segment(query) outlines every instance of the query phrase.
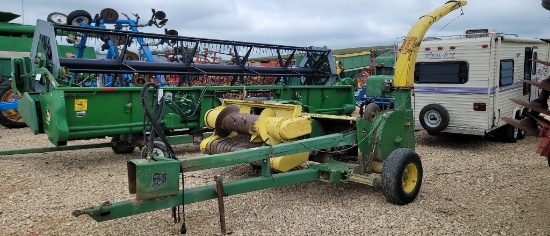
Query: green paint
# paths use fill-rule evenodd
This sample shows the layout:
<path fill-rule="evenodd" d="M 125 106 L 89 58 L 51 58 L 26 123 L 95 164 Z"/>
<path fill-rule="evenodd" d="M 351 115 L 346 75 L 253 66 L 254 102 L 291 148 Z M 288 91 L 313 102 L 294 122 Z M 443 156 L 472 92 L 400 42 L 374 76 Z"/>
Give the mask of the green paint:
<path fill-rule="evenodd" d="M 198 202 L 218 198 L 215 192 L 216 184 L 205 186 L 181 190 L 175 195 L 143 200 L 132 200 L 114 203 L 109 203 L 103 206 L 97 206 L 86 209 L 79 213 L 87 214 L 98 222 L 103 221 L 121 218 L 142 213 Z M 285 173 L 275 174 L 270 177 L 257 177 L 227 182 L 224 183 L 224 195 L 230 196 L 248 192 L 272 188 L 304 182 L 314 181 L 319 178 L 319 171 L 314 169 L 305 169 Z"/>
<path fill-rule="evenodd" d="M 37 118 L 38 113 L 26 112 L 22 114 L 23 119 L 29 122 L 33 132 L 39 131 L 47 134 L 51 142 L 57 145 L 65 145 L 67 141 L 100 137 L 131 133 L 141 133 L 143 129 L 143 123 L 144 113 L 141 104 L 141 87 L 120 87 L 107 89 L 95 87 L 60 87 L 56 80 L 52 80 L 55 86 L 51 86 L 39 95 L 24 96 L 25 101 L 20 108 L 27 109 L 32 109 L 32 100 L 37 101 L 34 106 L 41 111 L 41 116 Z M 295 103 L 302 104 L 307 111 L 313 110 L 317 113 L 342 115 L 351 113 L 354 109 L 353 90 L 351 86 L 290 86 L 286 88 L 282 86 L 234 86 L 230 87 L 218 86 L 211 86 L 206 88 L 205 94 L 201 101 L 200 108 L 195 114 L 189 117 L 183 116 L 177 112 L 192 110 L 199 99 L 204 87 L 163 87 L 164 93 L 169 92 L 173 94 L 173 104 L 179 108 L 175 109 L 166 105 L 165 114 L 161 122 L 166 130 L 183 129 L 204 127 L 204 115 L 208 110 L 220 105 L 219 94 L 232 93 L 240 93 L 246 89 L 249 94 L 259 90 L 272 92 L 273 96 L 272 100 L 281 103 Z M 44 78 L 52 75 L 41 69 Z M 28 76 L 27 80 L 35 78 Z"/>

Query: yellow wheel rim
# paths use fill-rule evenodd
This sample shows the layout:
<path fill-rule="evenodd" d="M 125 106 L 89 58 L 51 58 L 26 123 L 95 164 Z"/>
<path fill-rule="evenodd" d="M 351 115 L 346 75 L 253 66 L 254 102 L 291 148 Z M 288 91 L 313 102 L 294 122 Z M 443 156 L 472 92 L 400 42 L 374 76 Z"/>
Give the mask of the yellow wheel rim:
<path fill-rule="evenodd" d="M 13 110 L 6 110 L 2 111 L 2 115 L 10 120 L 14 122 L 23 122 L 23 120 L 22 118 L 16 109 L 11 109 Z M 13 89 L 12 89 L 8 91 L 0 98 L 0 102 L 7 102 L 14 101 L 14 98 Z M 18 92 L 17 96 L 19 100 L 21 97 L 21 96 Z"/>
<path fill-rule="evenodd" d="M 403 172 L 402 181 L 402 185 L 403 189 L 407 194 L 412 192 L 415 188 L 417 184 L 418 180 L 418 170 L 417 166 L 413 163 L 409 163 L 405 168 Z"/>

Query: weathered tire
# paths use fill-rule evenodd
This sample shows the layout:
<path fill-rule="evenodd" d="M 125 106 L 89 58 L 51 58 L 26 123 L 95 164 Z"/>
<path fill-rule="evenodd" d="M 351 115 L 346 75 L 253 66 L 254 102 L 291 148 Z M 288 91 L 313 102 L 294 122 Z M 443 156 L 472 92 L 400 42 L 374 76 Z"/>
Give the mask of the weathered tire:
<path fill-rule="evenodd" d="M 152 152 L 154 153 L 168 158 L 170 156 L 164 143 L 159 141 L 155 141 L 153 145 L 154 145 Z M 149 153 L 149 146 L 145 146 L 141 151 L 141 155 L 143 157 L 141 158 L 148 159 Z"/>
<path fill-rule="evenodd" d="M 0 111 L 0 124 L 8 128 L 19 128 L 26 127 L 26 125 L 19 113 L 17 109 L 8 110 Z M 13 90 L 11 86 L 11 81 L 5 79 L 0 85 L 0 102 L 7 102 L 14 101 L 14 97 Z M 20 98 L 20 94 L 17 94 L 17 97 Z"/>
<path fill-rule="evenodd" d="M 67 16 L 67 24 L 70 25 L 80 26 L 81 23 L 90 24 L 92 23 L 92 18 L 89 12 L 88 12 L 84 10 L 76 10 L 72 12 Z"/>
<path fill-rule="evenodd" d="M 67 15 L 66 15 L 62 13 L 56 12 L 51 12 L 47 17 L 47 21 L 50 22 L 58 24 L 63 25 L 67 24 Z"/>
<path fill-rule="evenodd" d="M 500 133 L 501 138 L 504 142 L 513 143 L 517 142 L 519 138 L 519 130 L 517 127 L 507 124 L 500 128 L 501 132 Z"/>
<path fill-rule="evenodd" d="M 381 178 L 383 192 L 388 202 L 399 205 L 404 205 L 413 201 L 417 196 L 420 190 L 422 182 L 423 172 L 422 164 L 419 155 L 410 149 L 404 148 L 398 148 L 391 152 L 388 157 L 384 162 L 381 175 L 382 179 Z"/>
<path fill-rule="evenodd" d="M 115 135 L 117 136 L 113 136 L 111 142 L 114 145 L 110 147 L 112 148 L 112 149 L 115 154 L 125 154 L 132 153 L 136 146 L 134 145 L 130 142 L 121 138 L 121 135 Z"/>
<path fill-rule="evenodd" d="M 518 132 L 518 136 L 516 137 L 520 140 L 525 138 L 526 132 L 523 130 L 519 129 Z M 521 120 L 522 119 L 521 112 L 520 110 L 519 113 L 518 111 L 515 118 L 518 120 Z"/>
<path fill-rule="evenodd" d="M 365 108 L 364 114 L 363 115 L 363 119 L 368 121 L 372 123 L 380 112 L 380 109 L 378 105 L 374 103 L 369 103 Z"/>
<path fill-rule="evenodd" d="M 119 19 L 119 15 L 117 11 L 111 8 L 104 8 L 100 13 L 100 17 L 106 22 L 112 23 L 118 20 Z"/>
<path fill-rule="evenodd" d="M 450 121 L 450 117 L 448 112 L 442 105 L 436 104 L 428 104 L 420 111 L 419 118 L 420 123 L 425 130 L 431 135 L 438 134 L 445 129 L 446 129 Z"/>

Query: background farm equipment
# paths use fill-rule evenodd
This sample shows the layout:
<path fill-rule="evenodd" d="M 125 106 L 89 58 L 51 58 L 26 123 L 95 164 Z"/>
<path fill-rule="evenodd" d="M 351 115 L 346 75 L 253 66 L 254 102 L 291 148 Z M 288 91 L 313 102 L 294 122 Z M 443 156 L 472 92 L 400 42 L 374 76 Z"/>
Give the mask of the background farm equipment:
<path fill-rule="evenodd" d="M 12 58 L 17 57 L 29 57 L 35 26 L 10 23 L 11 20 L 17 19 L 19 15 L 8 12 L 0 12 L 0 124 L 9 128 L 20 128 L 26 126 L 17 109 L 18 104 L 18 100 L 21 95 L 21 91 L 14 89 L 14 73 L 17 68 L 13 67 Z M 67 45 L 58 45 L 58 57 L 65 57 L 68 55 L 73 55 L 77 52 L 74 47 Z M 82 50 L 82 58 L 95 58 L 95 53 L 93 48 L 86 48 Z"/>
<path fill-rule="evenodd" d="M 550 166 L 550 122 L 547 118 L 550 114 L 548 107 L 548 100 L 550 93 L 550 85 L 549 87 L 550 77 L 540 81 L 531 81 L 531 75 L 527 74 L 528 78 L 523 81 L 527 86 L 531 85 L 541 89 L 539 97 L 529 102 L 516 99 L 510 99 L 514 102 L 526 108 L 523 111 L 520 118 L 524 118 L 519 122 L 515 117 L 502 117 L 501 119 L 507 123 L 521 130 L 525 131 L 526 134 L 533 136 L 539 136 L 543 138 L 537 150 L 538 154 L 547 158 L 548 165 Z M 550 1 L 546 0 L 542 0 L 541 4 L 543 8 L 550 11 Z M 546 66 L 550 66 L 550 61 L 535 60 L 538 58 L 530 58 L 535 62 Z"/>
<path fill-rule="evenodd" d="M 165 142 L 146 149 L 155 151 L 128 162 L 128 177 L 130 193 L 135 194 L 137 199 L 116 203 L 106 202 L 100 205 L 73 212 L 75 216 L 86 214 L 99 222 L 171 207 L 175 222 L 183 219 L 181 233 L 186 233 L 185 216 L 181 217 L 180 206 L 217 198 L 221 212 L 222 233 L 226 233 L 223 215 L 223 197 L 231 195 L 309 181 L 320 180 L 332 183 L 353 182 L 369 185 L 378 185 L 378 179 L 376 174 L 380 174 L 383 192 L 389 202 L 402 205 L 412 202 L 419 192 L 423 174 L 420 158 L 414 151 L 414 121 L 411 103 L 411 93 L 415 58 L 420 41 L 430 26 L 448 13 L 466 4 L 466 1 L 449 1 L 443 6 L 420 18 L 406 37 L 397 62 L 395 79 L 388 89 L 387 95 L 394 98 L 393 107 L 380 112 L 372 121 L 366 119 L 348 116 L 355 107 L 353 103 L 353 86 L 333 86 L 330 79 L 322 76 L 322 70 L 310 73 L 320 63 L 313 61 L 329 55 L 326 50 L 306 51 L 307 59 L 299 64 L 313 67 L 297 67 L 293 73 L 301 73 L 298 86 L 281 86 L 281 94 L 287 94 L 284 99 L 267 99 L 263 101 L 240 99 L 224 99 L 220 103 L 201 114 L 205 125 L 214 130 L 213 135 L 202 140 L 200 146 L 203 152 L 211 155 L 179 160 L 172 151 L 169 143 Z M 223 183 L 221 176 L 216 176 L 216 185 L 186 188 L 184 173 L 247 163 L 261 167 L 261 176 Z M 144 99 L 142 103 L 144 110 L 161 111 L 173 100 L 173 93 L 169 95 L 158 86 L 154 86 L 153 92 L 144 87 L 144 94 L 153 99 Z M 281 77 L 281 70 L 272 68 L 249 67 L 247 71 L 237 70 L 242 74 L 251 71 Z M 235 72 L 235 65 L 202 67 L 201 71 L 213 74 L 220 73 L 222 69 L 228 72 Z M 162 123 L 157 116 L 150 116 L 151 131 L 158 134 Z M 315 91 L 323 89 L 317 96 L 305 99 L 305 91 Z M 305 168 L 296 168 L 308 160 L 312 162 Z M 316 102 L 330 107 L 318 109 Z M 294 92 L 286 93 L 287 90 L 304 92 L 298 95 Z M 308 57 L 313 53 L 319 53 L 317 57 Z M 225 87 L 238 90 L 245 87 Z M 330 65 L 332 74 L 336 68 Z M 337 94 L 327 94 L 331 91 Z"/>
<path fill-rule="evenodd" d="M 28 91 L 15 85 L 23 83 L 16 78 L 14 64 L 11 59 L 15 57 L 29 56 L 30 49 L 38 46 L 32 45 L 35 26 L 12 24 L 5 24 L 0 22 L 0 48 L 0 64 L 3 76 L 10 79 L 0 80 L 0 124 L 10 128 L 17 128 L 24 127 L 25 123 L 17 110 L 18 102 L 22 93 Z M 140 38 L 135 38 L 136 43 L 121 36 L 107 35 L 91 35 L 87 32 L 65 31 L 55 33 L 63 37 L 65 41 L 71 45 L 57 45 L 57 57 L 78 58 L 96 58 L 94 47 L 87 46 L 93 38 L 100 43 L 102 51 L 107 51 L 105 59 L 119 60 L 122 56 L 126 60 L 139 60 L 154 61 L 155 59 L 148 46 L 158 46 L 164 44 L 164 42 L 154 45 L 149 45 Z M 46 20 L 57 25 L 68 25 L 95 29 L 106 29 L 108 25 L 113 25 L 114 30 L 119 31 L 127 30 L 134 32 L 139 32 L 138 28 L 149 26 L 163 27 L 167 21 L 165 12 L 152 10 L 152 15 L 148 23 L 139 23 L 140 18 L 139 14 L 133 14 L 136 19 L 130 19 L 127 14 L 121 13 L 127 19 L 119 19 L 119 13 L 112 9 L 106 8 L 92 18 L 89 12 L 82 10 L 76 10 L 67 15 L 57 12 L 49 14 Z M 88 73 L 82 73 L 63 77 L 66 85 L 71 86 L 104 87 L 141 86 L 152 79 L 159 84 L 167 83 L 161 75 L 154 75 L 147 77 L 130 74 L 122 74 L 116 77 L 108 75 L 98 76 Z M 6 22 L 15 19 L 18 15 L 7 13 L 0 13 L 0 16 L 5 16 Z M 139 54 L 128 50 L 128 47 L 135 44 Z M 166 34 L 177 35 L 177 30 L 165 30 Z M 20 71 L 18 75 L 25 73 Z"/>
<path fill-rule="evenodd" d="M 365 83 L 355 94 L 355 101 L 356 105 L 359 109 L 360 116 L 367 120 L 371 120 L 379 114 L 381 110 L 393 108 L 394 99 L 391 95 L 392 86 L 394 77 L 395 56 L 381 56 L 374 59 L 373 70 L 373 74 L 365 78 Z"/>
<path fill-rule="evenodd" d="M 118 77 L 125 74 L 148 77 L 154 75 L 175 75 L 179 77 L 178 84 L 185 84 L 196 77 L 201 78 L 205 76 L 223 76 L 239 82 L 240 86 L 227 87 L 221 86 L 163 87 L 162 91 L 170 98 L 169 106 L 166 110 L 161 122 L 165 131 L 169 131 L 172 137 L 179 137 L 179 143 L 193 142 L 194 135 L 200 135 L 206 126 L 202 118 L 206 111 L 221 104 L 220 100 L 227 98 L 250 100 L 276 100 L 302 104 L 308 112 L 337 115 L 349 114 L 353 111 L 352 86 L 329 87 L 338 80 L 330 50 L 322 48 L 284 46 L 186 37 L 174 35 L 163 35 L 54 24 L 39 20 L 33 44 L 42 46 L 32 48 L 31 59 L 19 59 L 17 65 L 26 70 L 17 75 L 16 85 L 24 92 L 19 104 L 19 109 L 29 127 L 35 134 L 46 133 L 50 141 L 57 147 L 48 150 L 62 150 L 69 140 L 98 138 L 112 135 L 112 148 L 117 153 L 128 153 L 143 145 L 142 138 L 144 112 L 138 105 L 141 101 L 141 88 L 131 87 L 92 87 L 80 86 L 70 81 L 75 75 L 83 74 L 100 79 L 104 76 Z M 56 57 L 56 44 L 57 32 L 61 32 L 65 35 L 75 35 L 82 33 L 93 35 L 109 35 L 131 39 L 138 38 L 150 43 L 170 42 L 183 48 L 181 62 L 151 62 L 128 60 L 123 56 L 109 60 L 102 59 L 60 58 Z M 204 47 L 215 47 L 233 50 L 235 62 L 231 64 L 195 64 L 192 59 L 196 51 Z M 282 64 L 278 67 L 247 66 L 250 54 L 267 51 L 278 55 L 280 61 L 291 61 L 294 56 L 300 54 L 305 55 L 300 65 Z M 274 78 L 271 85 L 250 86 L 248 80 L 255 78 Z M 29 152 L 34 150 L 8 151 L 1 154 Z"/>

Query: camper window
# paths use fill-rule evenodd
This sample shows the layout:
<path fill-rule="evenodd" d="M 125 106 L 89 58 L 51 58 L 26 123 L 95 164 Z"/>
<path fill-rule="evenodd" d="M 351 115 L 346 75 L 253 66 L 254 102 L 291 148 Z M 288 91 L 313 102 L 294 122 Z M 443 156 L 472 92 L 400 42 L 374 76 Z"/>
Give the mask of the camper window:
<path fill-rule="evenodd" d="M 441 62 L 420 62 L 416 63 L 416 66 L 414 76 L 415 83 L 436 83 L 459 84 L 465 84 L 468 80 L 468 63 L 463 61 L 445 61 Z"/>
<path fill-rule="evenodd" d="M 515 60 L 511 59 L 500 60 L 500 75 L 499 86 L 503 86 L 510 85 L 513 83 L 514 69 L 514 61 Z"/>

